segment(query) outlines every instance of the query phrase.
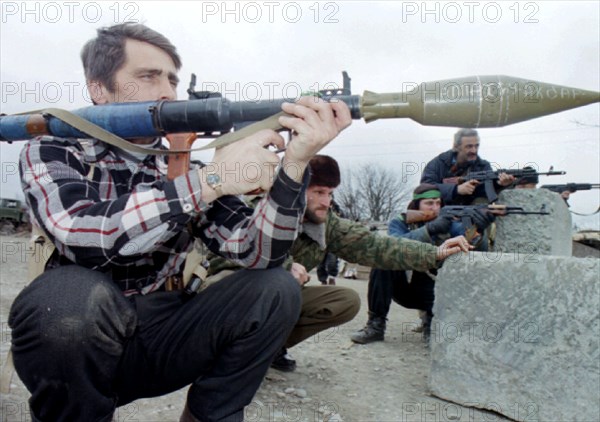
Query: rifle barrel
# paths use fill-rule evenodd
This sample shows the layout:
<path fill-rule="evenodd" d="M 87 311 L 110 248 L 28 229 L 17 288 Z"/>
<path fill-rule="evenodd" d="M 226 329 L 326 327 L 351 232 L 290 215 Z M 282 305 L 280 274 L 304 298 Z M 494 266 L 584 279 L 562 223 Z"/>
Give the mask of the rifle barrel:
<path fill-rule="evenodd" d="M 566 171 L 550 171 L 548 172 L 539 172 L 536 174 L 541 175 L 565 175 L 566 173 Z"/>
<path fill-rule="evenodd" d="M 507 211 L 506 213 L 507 215 L 511 214 L 526 215 L 547 215 L 550 213 L 546 211 L 530 211 L 518 210 L 516 211 Z"/>
<path fill-rule="evenodd" d="M 554 184 L 542 185 L 540 188 L 551 190 L 551 191 L 560 193 L 566 191 L 575 192 L 579 190 L 583 190 L 600 189 L 600 184 L 580 183 L 568 183 L 564 184 Z"/>
<path fill-rule="evenodd" d="M 503 173 L 503 172 L 518 177 L 530 176 L 545 175 L 551 176 L 554 175 L 565 175 L 567 171 L 554 171 L 554 170 L 546 172 L 538 172 L 533 170 L 525 169 L 500 169 L 495 171 L 496 174 Z"/>

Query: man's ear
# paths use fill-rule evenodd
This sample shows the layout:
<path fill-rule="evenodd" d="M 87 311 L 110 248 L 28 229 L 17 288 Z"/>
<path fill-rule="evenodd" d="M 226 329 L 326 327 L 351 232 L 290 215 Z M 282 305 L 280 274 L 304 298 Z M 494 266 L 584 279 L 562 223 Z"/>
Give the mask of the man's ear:
<path fill-rule="evenodd" d="M 105 104 L 110 102 L 110 94 L 106 87 L 102 83 L 98 81 L 88 81 L 87 86 L 88 91 L 91 99 L 94 104 Z"/>

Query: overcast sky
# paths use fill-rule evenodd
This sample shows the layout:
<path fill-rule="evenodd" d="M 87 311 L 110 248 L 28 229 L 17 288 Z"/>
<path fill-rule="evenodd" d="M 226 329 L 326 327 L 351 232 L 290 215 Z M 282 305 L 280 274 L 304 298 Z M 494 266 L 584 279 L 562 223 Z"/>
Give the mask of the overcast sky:
<path fill-rule="evenodd" d="M 341 83 L 341 70 L 350 72 L 353 91 L 397 92 L 413 83 L 474 75 L 506 75 L 600 92 L 600 13 L 598 1 L 420 2 L 220 2 L 1 2 L 0 49 L 1 112 L 10 114 L 49 106 L 73 109 L 90 105 L 85 92 L 79 52 L 84 43 L 95 35 L 95 29 L 128 19 L 142 22 L 166 35 L 178 48 L 183 59 L 179 95 L 183 100 L 191 72 L 198 74 L 198 88 L 220 89 L 232 100 L 293 96 L 301 90 L 322 89 L 327 82 Z M 544 171 L 552 164 L 556 170 L 566 170 L 566 176 L 540 178 L 540 183 L 600 182 L 600 106 L 596 104 L 501 128 L 481 129 L 481 156 L 501 167 L 518 168 L 532 162 Z M 338 159 L 343 168 L 378 161 L 408 177 L 438 154 L 450 148 L 455 127 L 426 127 L 407 119 L 370 122 L 357 121 L 324 151 Z M 22 197 L 16 170 L 17 155 L 23 143 L 1 146 L 2 172 L 1 197 Z M 599 206 L 600 190 L 574 193 L 570 202 L 574 211 L 591 213 Z M 599 228 L 599 216 L 576 220 L 580 225 Z M 419 181 L 413 176 L 407 181 L 414 185 Z M 210 159 L 210 154 L 198 158 Z"/>

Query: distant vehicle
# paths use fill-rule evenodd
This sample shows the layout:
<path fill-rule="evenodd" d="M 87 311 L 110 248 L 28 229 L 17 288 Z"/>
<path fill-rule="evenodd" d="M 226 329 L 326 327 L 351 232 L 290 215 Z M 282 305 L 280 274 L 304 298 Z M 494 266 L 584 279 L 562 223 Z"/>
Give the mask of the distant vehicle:
<path fill-rule="evenodd" d="M 20 200 L 12 199 L 0 198 L 0 220 L 7 220 L 13 222 L 14 226 L 24 223 L 28 223 L 28 215 L 27 210 L 24 203 Z"/>

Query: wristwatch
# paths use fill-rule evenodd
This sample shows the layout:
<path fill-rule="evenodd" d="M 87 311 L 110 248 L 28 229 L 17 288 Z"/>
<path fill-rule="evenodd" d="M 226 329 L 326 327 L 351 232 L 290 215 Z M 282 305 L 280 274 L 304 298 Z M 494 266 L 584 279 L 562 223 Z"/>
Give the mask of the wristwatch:
<path fill-rule="evenodd" d="M 219 175 L 215 173 L 210 173 L 206 175 L 206 181 L 207 185 L 213 189 L 217 194 L 219 197 L 223 195 L 222 188 L 222 184 L 221 179 Z"/>

